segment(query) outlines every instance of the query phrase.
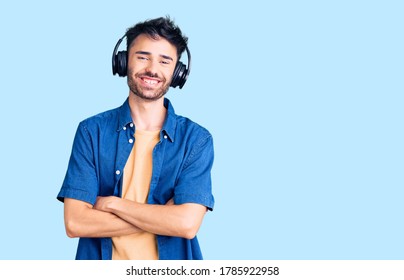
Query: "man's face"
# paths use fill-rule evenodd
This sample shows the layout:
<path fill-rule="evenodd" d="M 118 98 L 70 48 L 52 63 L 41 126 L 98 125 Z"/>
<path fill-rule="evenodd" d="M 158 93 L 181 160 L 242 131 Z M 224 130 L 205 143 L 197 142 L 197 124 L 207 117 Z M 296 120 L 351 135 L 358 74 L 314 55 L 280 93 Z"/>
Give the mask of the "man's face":
<path fill-rule="evenodd" d="M 133 42 L 128 54 L 128 85 L 132 93 L 145 100 L 152 101 L 159 99 L 167 92 L 171 82 L 173 73 L 177 60 L 177 54 L 176 47 L 163 38 L 157 39 L 158 40 L 152 39 L 146 35 L 140 34 Z"/>

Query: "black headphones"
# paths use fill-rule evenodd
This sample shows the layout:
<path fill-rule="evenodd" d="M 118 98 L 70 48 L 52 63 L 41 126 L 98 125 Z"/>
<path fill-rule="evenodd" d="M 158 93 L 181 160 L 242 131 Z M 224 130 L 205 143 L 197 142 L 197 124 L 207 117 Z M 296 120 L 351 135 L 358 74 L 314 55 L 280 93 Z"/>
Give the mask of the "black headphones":
<path fill-rule="evenodd" d="M 122 41 L 126 37 L 126 33 L 116 44 L 113 52 L 112 59 L 112 69 L 113 75 L 117 74 L 121 77 L 125 77 L 127 74 L 127 51 L 121 51 L 117 52 L 117 50 Z M 172 80 L 170 86 L 174 88 L 179 86 L 180 90 L 184 85 L 187 79 L 190 72 L 191 66 L 191 55 L 189 50 L 186 45 L 186 50 L 188 58 L 188 68 L 180 61 L 178 61 L 175 67 L 173 74 Z"/>

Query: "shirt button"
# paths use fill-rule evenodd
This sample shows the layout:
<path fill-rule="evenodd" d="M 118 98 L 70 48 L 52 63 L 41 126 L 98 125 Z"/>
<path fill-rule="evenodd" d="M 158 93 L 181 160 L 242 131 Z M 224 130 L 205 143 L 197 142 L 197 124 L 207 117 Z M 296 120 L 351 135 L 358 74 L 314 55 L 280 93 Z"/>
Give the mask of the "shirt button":
<path fill-rule="evenodd" d="M 123 128 L 123 130 L 126 130 L 127 129 L 125 125 Z"/>
<path fill-rule="evenodd" d="M 129 143 L 133 144 L 132 143 L 134 142 L 133 139 L 129 139 Z"/>
<path fill-rule="evenodd" d="M 163 136 L 165 140 L 166 139 L 169 137 L 166 135 Z"/>
<path fill-rule="evenodd" d="M 130 123 L 130 127 L 133 127 L 135 125 L 132 123 Z"/>
<path fill-rule="evenodd" d="M 120 170 L 116 170 L 115 174 L 116 172 L 116 175 L 120 175 Z"/>

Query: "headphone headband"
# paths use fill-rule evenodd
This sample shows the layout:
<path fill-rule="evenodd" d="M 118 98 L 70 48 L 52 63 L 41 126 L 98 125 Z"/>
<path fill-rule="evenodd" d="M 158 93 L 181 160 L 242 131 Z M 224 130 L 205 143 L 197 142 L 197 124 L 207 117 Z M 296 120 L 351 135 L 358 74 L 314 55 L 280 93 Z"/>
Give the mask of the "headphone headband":
<path fill-rule="evenodd" d="M 121 77 L 125 77 L 127 74 L 127 59 L 128 61 L 127 51 L 117 51 L 121 43 L 126 36 L 126 34 L 120 38 L 116 44 L 112 56 L 112 69 L 113 75 L 117 74 Z M 188 67 L 180 61 L 178 60 L 173 73 L 172 80 L 170 86 L 174 88 L 178 86 L 182 89 L 189 75 L 191 68 L 191 54 L 187 45 L 185 49 L 187 54 L 188 60 Z"/>

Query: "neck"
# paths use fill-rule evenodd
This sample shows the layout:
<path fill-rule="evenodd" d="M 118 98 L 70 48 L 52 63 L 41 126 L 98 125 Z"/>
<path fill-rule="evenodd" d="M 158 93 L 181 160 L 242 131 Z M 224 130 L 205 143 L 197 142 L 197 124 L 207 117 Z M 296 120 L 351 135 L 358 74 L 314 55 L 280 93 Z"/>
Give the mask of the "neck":
<path fill-rule="evenodd" d="M 131 113 L 132 119 L 136 127 L 136 129 L 154 131 L 159 130 L 162 128 L 166 115 L 166 109 L 164 106 L 164 97 L 161 98 L 155 101 L 147 101 L 140 98 L 132 93 L 130 93 L 129 98 L 129 102 Z"/>

